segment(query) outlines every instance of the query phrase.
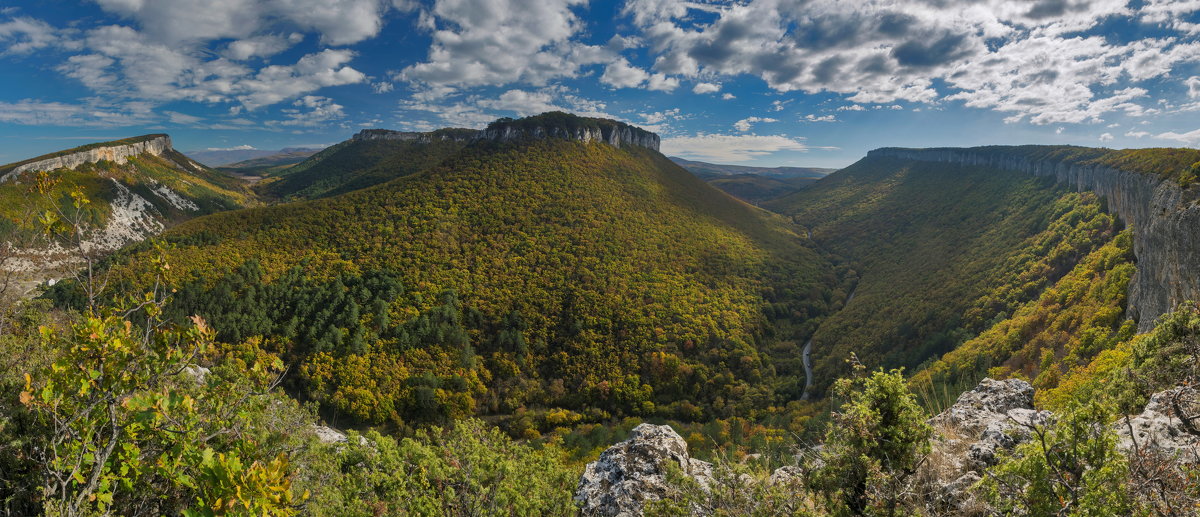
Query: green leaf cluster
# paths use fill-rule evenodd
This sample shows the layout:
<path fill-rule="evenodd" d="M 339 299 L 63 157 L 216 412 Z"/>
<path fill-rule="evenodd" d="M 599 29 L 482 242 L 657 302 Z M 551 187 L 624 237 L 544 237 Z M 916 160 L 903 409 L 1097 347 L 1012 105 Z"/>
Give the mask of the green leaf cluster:
<path fill-rule="evenodd" d="M 825 464 L 813 475 L 812 486 L 822 494 L 833 514 L 874 515 L 893 515 L 915 502 L 907 499 L 913 495 L 909 487 L 913 476 L 929 450 L 932 428 L 926 421 L 928 416 L 917 402 L 900 370 L 878 371 L 858 380 L 845 378 L 838 381 L 834 391 L 846 400 L 834 414 L 827 431 L 821 456 Z"/>

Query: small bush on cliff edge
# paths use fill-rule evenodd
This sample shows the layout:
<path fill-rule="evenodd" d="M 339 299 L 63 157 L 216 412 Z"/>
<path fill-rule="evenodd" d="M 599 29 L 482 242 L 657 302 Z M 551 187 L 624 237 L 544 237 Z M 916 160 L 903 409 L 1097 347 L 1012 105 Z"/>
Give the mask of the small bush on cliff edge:
<path fill-rule="evenodd" d="M 900 509 L 908 507 L 913 475 L 928 453 L 932 428 L 926 423 L 927 415 L 909 390 L 901 370 L 878 371 L 862 379 L 863 366 L 857 365 L 855 378 L 839 380 L 835 385 L 835 394 L 847 401 L 834 413 L 826 435 L 822 455 L 825 465 L 816 471 L 812 481 L 814 489 L 823 495 L 833 514 L 874 515 L 894 515 L 906 513 Z"/>
<path fill-rule="evenodd" d="M 1125 488 L 1129 481 L 1129 463 L 1117 447 L 1117 435 L 1108 424 L 1112 420 L 1113 410 L 1111 404 L 1101 399 L 1093 399 L 1068 410 L 1051 426 L 1031 426 L 1032 440 L 1019 446 L 1014 452 L 989 472 L 982 485 L 990 505 L 1003 515 L 1053 515 L 1076 516 L 1105 515 L 1133 515 L 1135 509 L 1132 499 Z"/>

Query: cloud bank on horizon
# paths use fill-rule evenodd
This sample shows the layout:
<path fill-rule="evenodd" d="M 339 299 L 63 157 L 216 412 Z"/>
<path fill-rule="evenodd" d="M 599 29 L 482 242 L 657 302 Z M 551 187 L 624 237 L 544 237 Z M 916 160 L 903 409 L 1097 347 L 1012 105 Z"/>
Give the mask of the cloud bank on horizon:
<path fill-rule="evenodd" d="M 1200 145 L 1200 0 L 755 0 L 739 2 L 654 0 L 94 0 L 65 10 L 60 2 L 25 1 L 0 9 L 0 61 L 8 72 L 0 91 L 0 162 L 52 135 L 102 128 L 117 135 L 168 130 L 195 148 L 281 145 L 297 139 L 335 141 L 362 126 L 424 130 L 447 126 L 479 127 L 496 118 L 560 110 L 627 121 L 662 133 L 664 152 L 710 161 L 847 163 L 867 149 L 883 145 L 959 145 L 1055 142 L 1128 147 Z"/>

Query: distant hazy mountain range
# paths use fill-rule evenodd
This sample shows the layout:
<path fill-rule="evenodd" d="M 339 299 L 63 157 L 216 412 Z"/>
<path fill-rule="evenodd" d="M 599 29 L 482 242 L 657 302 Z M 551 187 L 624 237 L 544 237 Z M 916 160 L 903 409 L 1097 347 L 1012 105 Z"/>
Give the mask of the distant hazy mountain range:
<path fill-rule="evenodd" d="M 830 168 L 796 167 L 760 167 L 718 164 L 689 160 L 677 157 L 669 157 L 670 160 L 699 176 L 712 175 L 728 176 L 749 174 L 781 178 L 806 178 L 819 179 L 837 170 Z"/>
<path fill-rule="evenodd" d="M 759 167 L 719 164 L 688 160 L 676 156 L 669 159 L 710 184 L 738 198 L 751 203 L 757 204 L 795 192 L 837 170 L 835 169 L 800 167 Z"/>
<path fill-rule="evenodd" d="M 243 149 L 214 149 L 206 150 L 186 151 L 187 155 L 197 161 L 211 167 L 223 167 L 227 166 L 242 167 L 254 167 L 292 163 L 297 163 L 321 150 L 321 147 L 303 148 L 285 148 L 277 150 Z"/>

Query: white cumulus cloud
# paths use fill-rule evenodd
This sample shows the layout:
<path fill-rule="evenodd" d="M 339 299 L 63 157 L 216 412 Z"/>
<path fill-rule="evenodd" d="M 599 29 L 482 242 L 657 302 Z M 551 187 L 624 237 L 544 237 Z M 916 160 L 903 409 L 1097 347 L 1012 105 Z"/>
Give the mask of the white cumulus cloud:
<path fill-rule="evenodd" d="M 1200 129 L 1196 129 L 1185 133 L 1179 133 L 1172 131 L 1164 132 L 1153 136 L 1160 139 L 1177 141 L 1189 146 L 1196 146 L 1200 145 Z"/>
<path fill-rule="evenodd" d="M 739 120 L 733 124 L 734 128 L 742 132 L 746 132 L 752 129 L 753 125 L 757 123 L 769 123 L 778 122 L 777 119 L 753 116 Z"/>
<path fill-rule="evenodd" d="M 828 147 L 812 147 L 807 145 L 802 138 L 795 138 L 779 135 L 731 135 L 702 134 L 694 136 L 672 137 L 663 139 L 661 146 L 664 154 L 673 155 L 694 159 L 719 162 L 745 162 L 763 156 L 782 151 L 791 151 L 806 152 L 813 149 L 833 149 Z"/>
<path fill-rule="evenodd" d="M 553 79 L 578 76 L 580 66 L 612 62 L 615 56 L 609 48 L 579 43 L 571 39 L 584 29 L 584 24 L 571 8 L 583 5 L 584 0 L 436 0 L 431 8 L 424 13 L 425 28 L 429 30 L 433 41 L 425 61 L 407 67 L 395 75 L 397 79 L 428 85 L 461 87 L 525 83 L 541 86 Z M 631 78 L 614 76 L 628 70 L 615 70 L 610 78 L 619 84 L 627 84 Z"/>

